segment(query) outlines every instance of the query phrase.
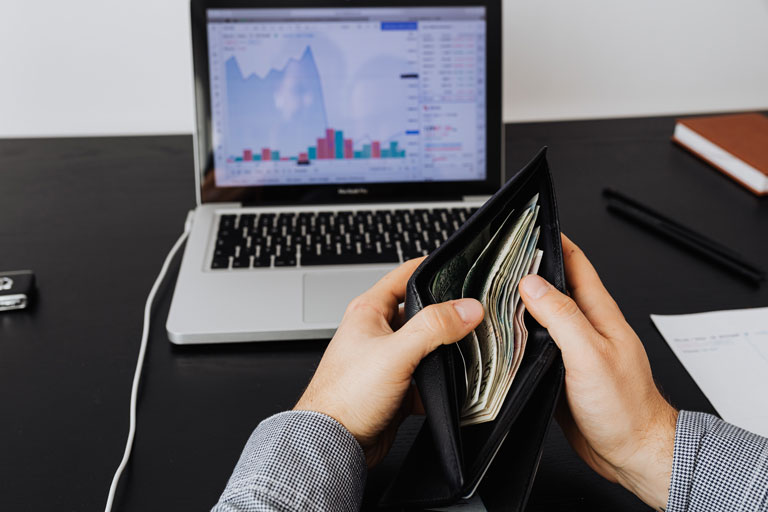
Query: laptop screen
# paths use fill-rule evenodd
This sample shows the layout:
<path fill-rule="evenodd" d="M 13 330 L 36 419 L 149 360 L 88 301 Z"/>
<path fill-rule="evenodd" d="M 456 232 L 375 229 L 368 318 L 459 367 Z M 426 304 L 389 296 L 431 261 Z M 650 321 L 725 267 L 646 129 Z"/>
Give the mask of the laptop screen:
<path fill-rule="evenodd" d="M 284 186 L 326 184 L 482 181 L 486 179 L 487 130 L 486 109 L 486 7 L 432 7 L 354 8 L 242 9 L 207 9 L 206 16 L 210 86 L 210 123 L 216 187 Z"/>

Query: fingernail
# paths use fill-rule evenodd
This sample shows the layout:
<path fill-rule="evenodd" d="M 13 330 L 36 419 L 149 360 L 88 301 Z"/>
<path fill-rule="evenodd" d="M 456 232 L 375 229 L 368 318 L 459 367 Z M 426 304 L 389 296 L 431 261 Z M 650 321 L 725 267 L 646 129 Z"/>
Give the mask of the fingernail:
<path fill-rule="evenodd" d="M 471 299 L 461 299 L 453 303 L 453 306 L 464 323 L 474 323 L 485 314 L 482 305 L 477 300 Z"/>
<path fill-rule="evenodd" d="M 524 293 L 532 299 L 536 300 L 542 297 L 552 287 L 549 283 L 538 275 L 529 275 L 521 281 L 520 285 Z"/>

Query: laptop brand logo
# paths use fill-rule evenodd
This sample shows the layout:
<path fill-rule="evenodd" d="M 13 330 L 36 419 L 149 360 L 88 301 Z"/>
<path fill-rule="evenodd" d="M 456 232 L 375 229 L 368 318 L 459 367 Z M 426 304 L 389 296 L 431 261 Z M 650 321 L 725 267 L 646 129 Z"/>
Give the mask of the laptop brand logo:
<path fill-rule="evenodd" d="M 339 195 L 368 195 L 368 188 L 358 187 L 356 188 L 342 188 L 336 189 Z"/>
<path fill-rule="evenodd" d="M 3 277 L 1 278 L 0 279 L 0 291 L 5 291 L 10 290 L 13 286 L 13 281 L 11 278 L 7 277 Z"/>

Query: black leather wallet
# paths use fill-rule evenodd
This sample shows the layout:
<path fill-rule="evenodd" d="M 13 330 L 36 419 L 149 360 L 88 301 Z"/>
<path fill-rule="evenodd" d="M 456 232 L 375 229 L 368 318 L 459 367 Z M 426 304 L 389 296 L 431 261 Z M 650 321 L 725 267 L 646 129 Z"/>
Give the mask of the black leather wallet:
<path fill-rule="evenodd" d="M 526 313 L 525 321 L 529 336 L 521 365 L 496 419 L 492 422 L 460 427 L 461 397 L 465 395 L 464 367 L 456 345 L 442 346 L 425 358 L 417 369 L 415 378 L 426 413 L 426 420 L 415 440 L 398 475 L 383 498 L 383 504 L 388 506 L 425 507 L 446 505 L 479 492 L 488 510 L 522 510 L 525 505 L 541 455 L 544 438 L 550 424 L 563 382 L 564 370 L 559 350 L 545 329 Z M 489 225 L 493 233 L 512 210 L 521 211 L 527 202 L 538 192 L 540 209 L 538 223 L 541 229 L 539 247 L 545 253 L 538 273 L 563 292 L 565 287 L 558 215 L 554 189 L 544 147 L 536 157 L 513 177 L 448 240 L 422 263 L 409 280 L 405 306 L 409 318 L 428 305 L 437 302 L 432 295 L 430 287 L 435 275 L 445 262 L 469 244 Z"/>

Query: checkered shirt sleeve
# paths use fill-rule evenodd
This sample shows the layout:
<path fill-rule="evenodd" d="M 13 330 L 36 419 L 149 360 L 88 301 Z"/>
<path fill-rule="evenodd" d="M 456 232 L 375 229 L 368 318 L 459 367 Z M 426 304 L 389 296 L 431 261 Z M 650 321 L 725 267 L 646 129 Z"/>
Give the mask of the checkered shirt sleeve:
<path fill-rule="evenodd" d="M 367 469 L 364 453 L 357 441 L 340 423 L 323 414 L 306 411 L 291 411 L 277 414 L 261 422 L 249 439 L 218 503 L 213 508 L 211 512 L 299 511 L 351 511 L 360 509 Z"/>
<path fill-rule="evenodd" d="M 709 414 L 681 411 L 678 418 L 675 437 L 672 474 L 667 507 L 667 512 L 714 512 L 719 511 L 738 512 L 768 511 L 768 439 L 739 428 Z"/>

